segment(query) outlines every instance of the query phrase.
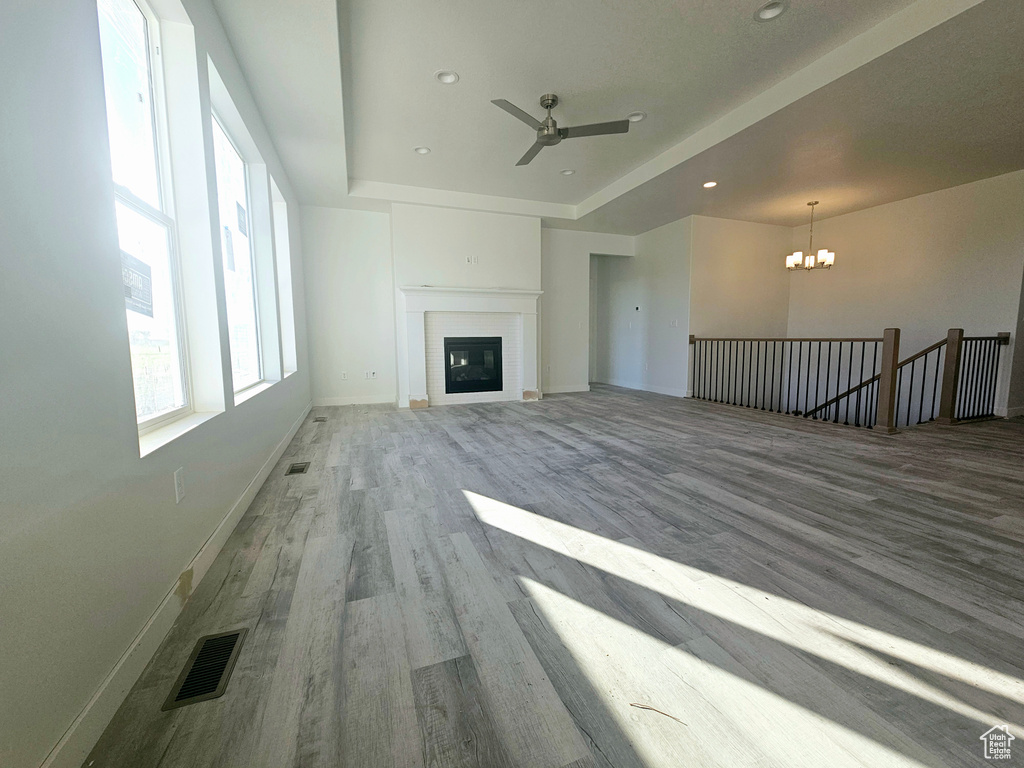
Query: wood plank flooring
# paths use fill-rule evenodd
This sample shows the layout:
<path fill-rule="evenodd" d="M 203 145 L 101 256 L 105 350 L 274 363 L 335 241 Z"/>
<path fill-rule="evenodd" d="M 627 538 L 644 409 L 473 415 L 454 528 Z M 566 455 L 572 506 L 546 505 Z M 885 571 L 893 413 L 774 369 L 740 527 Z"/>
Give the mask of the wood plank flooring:
<path fill-rule="evenodd" d="M 602 387 L 588 394 L 550 396 L 539 403 L 450 406 L 410 412 L 375 406 L 315 408 L 85 763 L 90 768 L 314 767 L 653 768 L 684 766 L 985 766 L 980 736 L 993 725 L 1008 723 L 1024 756 L 1024 421 L 992 421 L 955 427 L 921 426 L 891 437 L 740 408 Z M 224 697 L 162 713 L 159 708 L 198 636 L 245 626 L 251 629 Z M 285 476 L 292 461 L 311 461 L 307 475 Z"/>

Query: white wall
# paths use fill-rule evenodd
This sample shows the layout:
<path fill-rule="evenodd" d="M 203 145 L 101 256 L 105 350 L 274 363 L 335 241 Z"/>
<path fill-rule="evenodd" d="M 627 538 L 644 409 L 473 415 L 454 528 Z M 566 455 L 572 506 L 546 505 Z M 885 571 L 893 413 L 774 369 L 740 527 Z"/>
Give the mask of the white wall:
<path fill-rule="evenodd" d="M 312 397 L 316 405 L 395 402 L 397 390 L 395 339 L 395 299 L 391 249 L 391 225 L 389 214 L 357 210 L 305 207 L 302 211 L 302 231 L 305 254 Z M 376 371 L 376 379 L 365 379 L 365 371 Z"/>
<path fill-rule="evenodd" d="M 77 718 L 152 617 L 155 627 L 82 720 L 54 764 L 77 765 L 166 630 L 180 605 L 171 593 L 179 577 L 246 491 L 309 402 L 302 296 L 298 293 L 299 372 L 218 415 L 140 460 L 115 220 L 95 3 L 91 0 L 37 0 L 5 4 L 0 32 L 0 69 L 5 73 L 0 124 L 0 264 L 0 586 L 0 766 L 39 766 Z M 297 206 L 213 11 L 205 0 L 186 3 L 197 28 L 197 54 L 205 70 L 206 56 L 212 55 L 290 207 L 295 285 L 302 290 Z M 187 496 L 178 506 L 174 502 L 172 472 L 184 467 Z"/>
<path fill-rule="evenodd" d="M 968 335 L 992 335 L 1001 331 L 1016 332 L 1024 268 L 1024 172 L 1017 172 L 817 222 L 814 242 L 837 253 L 836 264 L 831 270 L 790 274 L 789 335 L 794 336 L 880 336 L 886 326 L 902 329 L 901 358 L 945 337 L 948 328 L 962 327 Z M 1005 405 L 1011 347 L 1004 350 L 1006 363 L 997 402 Z M 795 229 L 791 247 L 806 249 L 807 227 Z"/>
<path fill-rule="evenodd" d="M 589 389 L 590 285 L 591 254 L 614 254 L 631 257 L 634 253 L 635 237 L 551 229 L 543 229 L 542 234 L 541 330 L 542 334 L 542 392 L 547 393 L 585 391 Z"/>
<path fill-rule="evenodd" d="M 595 359 L 594 375 L 596 381 L 632 388 L 683 396 L 687 385 L 687 359 L 690 282 L 690 249 L 692 221 L 690 217 L 640 235 L 635 242 L 636 257 L 593 256 L 592 261 L 591 300 L 594 304 L 591 352 Z"/>
<path fill-rule="evenodd" d="M 541 230 L 538 218 L 412 205 L 396 204 L 392 208 L 393 244 L 395 259 L 396 280 L 398 287 L 424 285 L 454 287 L 539 289 L 541 284 Z"/>
<path fill-rule="evenodd" d="M 791 249 L 792 228 L 698 216 L 693 216 L 692 232 L 691 284 L 690 297 L 690 332 L 696 336 L 725 337 L 784 337 L 787 331 L 790 275 L 778 266 Z"/>
<path fill-rule="evenodd" d="M 407 325 L 404 296 L 399 289 L 403 286 L 427 286 L 540 290 L 541 286 L 541 227 L 539 218 L 395 203 L 392 207 L 392 242 L 395 279 L 395 311 L 397 339 L 398 404 L 403 407 L 409 402 L 410 392 L 409 385 Z"/>
<path fill-rule="evenodd" d="M 637 261 L 643 266 L 648 289 L 647 306 L 641 305 L 641 314 L 645 316 L 646 329 L 644 389 L 665 394 L 684 396 L 687 389 L 688 348 L 693 221 L 692 217 L 657 228 L 637 237 Z"/>

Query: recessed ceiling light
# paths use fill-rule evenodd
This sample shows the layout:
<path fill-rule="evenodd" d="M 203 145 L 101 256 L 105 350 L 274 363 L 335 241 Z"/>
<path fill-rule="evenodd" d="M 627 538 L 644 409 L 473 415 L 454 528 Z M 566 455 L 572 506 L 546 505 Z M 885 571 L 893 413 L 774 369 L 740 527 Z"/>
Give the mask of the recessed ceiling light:
<path fill-rule="evenodd" d="M 439 70 L 434 73 L 435 79 L 439 82 L 446 85 L 458 82 L 459 76 L 456 72 L 448 70 Z"/>
<path fill-rule="evenodd" d="M 713 188 L 717 186 L 717 182 L 713 181 L 708 181 L 703 184 L 704 189 L 709 189 Z"/>
<path fill-rule="evenodd" d="M 773 0 L 760 6 L 754 14 L 754 20 L 761 22 L 765 22 L 773 20 L 782 15 L 788 8 L 788 0 Z"/>
<path fill-rule="evenodd" d="M 414 150 L 417 154 L 424 155 L 428 154 L 432 151 L 429 147 L 423 146 L 419 146 L 414 148 Z"/>
<path fill-rule="evenodd" d="M 643 120 L 647 117 L 646 113 L 642 111 L 635 111 L 627 114 L 627 119 L 631 122 L 639 122 Z"/>
<path fill-rule="evenodd" d="M 576 170 L 570 169 L 564 169 L 560 171 L 561 175 L 566 176 L 570 176 L 574 174 Z"/>

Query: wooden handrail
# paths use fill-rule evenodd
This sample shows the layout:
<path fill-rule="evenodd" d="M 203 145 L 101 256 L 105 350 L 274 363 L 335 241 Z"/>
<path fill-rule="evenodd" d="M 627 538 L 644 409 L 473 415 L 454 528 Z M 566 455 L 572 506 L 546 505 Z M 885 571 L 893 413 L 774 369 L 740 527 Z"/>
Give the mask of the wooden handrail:
<path fill-rule="evenodd" d="M 994 336 L 967 337 L 963 337 L 962 341 L 995 341 L 1002 345 L 1007 345 L 1009 342 L 1009 332 L 1004 332 Z"/>
<path fill-rule="evenodd" d="M 901 368 L 910 363 L 938 349 L 947 344 L 948 339 L 942 339 L 908 358 L 898 364 L 897 368 Z"/>
<path fill-rule="evenodd" d="M 756 342 L 832 342 L 836 343 L 857 342 L 882 342 L 884 338 L 855 338 L 849 337 L 837 338 L 760 338 L 750 337 L 746 338 L 736 337 L 729 338 L 723 337 L 719 338 L 703 337 L 697 337 L 691 334 L 689 338 L 689 343 L 692 344 L 696 341 L 712 341 L 716 342 L 725 341 Z"/>

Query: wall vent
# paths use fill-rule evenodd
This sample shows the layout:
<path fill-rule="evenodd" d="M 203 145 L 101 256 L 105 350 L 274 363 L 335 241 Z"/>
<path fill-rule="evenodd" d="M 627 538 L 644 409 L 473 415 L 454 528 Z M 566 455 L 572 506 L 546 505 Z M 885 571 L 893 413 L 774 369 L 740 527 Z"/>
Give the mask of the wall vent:
<path fill-rule="evenodd" d="M 285 475 L 303 474 L 306 473 L 310 465 L 310 462 L 300 462 L 291 464 Z"/>
<path fill-rule="evenodd" d="M 317 416 L 315 417 L 314 417 L 313 421 L 319 423 L 325 422 L 328 420 L 326 416 Z"/>
<path fill-rule="evenodd" d="M 247 628 L 200 637 L 188 660 L 177 679 L 162 707 L 163 711 L 219 697 L 224 693 L 237 659 Z"/>

